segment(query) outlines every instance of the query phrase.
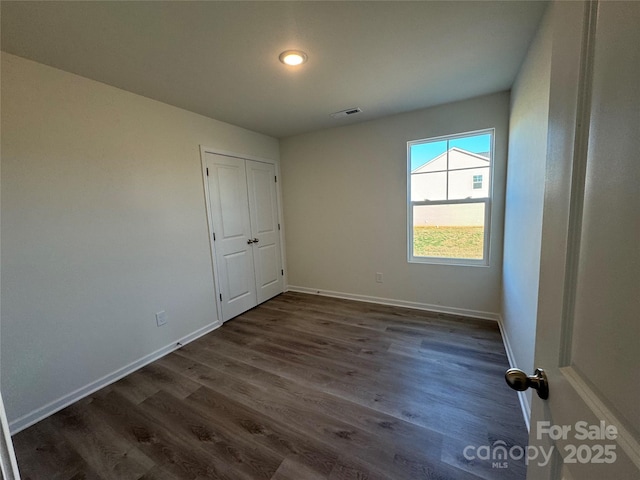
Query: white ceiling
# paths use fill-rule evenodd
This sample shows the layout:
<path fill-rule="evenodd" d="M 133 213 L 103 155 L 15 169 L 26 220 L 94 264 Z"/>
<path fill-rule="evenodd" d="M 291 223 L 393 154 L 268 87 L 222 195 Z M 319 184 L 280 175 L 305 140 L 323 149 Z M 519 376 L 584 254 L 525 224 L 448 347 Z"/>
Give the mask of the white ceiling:
<path fill-rule="evenodd" d="M 55 2 L 1 1 L 1 42 L 2 50 L 226 122 L 277 137 L 282 137 L 366 120 L 509 89 L 544 11 L 546 2 L 510 1 L 435 2 L 429 1 L 256 2 L 234 1 L 171 2 L 143 1 Z M 278 61 L 279 52 L 293 48 L 304 50 L 310 56 L 307 65 L 287 68 Z M 328 114 L 351 107 L 361 107 L 364 112 L 345 119 L 334 119 Z"/>

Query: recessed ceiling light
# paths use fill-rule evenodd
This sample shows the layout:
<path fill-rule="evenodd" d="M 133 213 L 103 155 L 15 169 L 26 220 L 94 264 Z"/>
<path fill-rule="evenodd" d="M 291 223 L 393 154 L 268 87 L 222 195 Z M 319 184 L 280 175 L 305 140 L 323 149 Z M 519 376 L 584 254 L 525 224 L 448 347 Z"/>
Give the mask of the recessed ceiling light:
<path fill-rule="evenodd" d="M 278 56 L 281 62 L 287 65 L 294 66 L 302 64 L 306 62 L 308 58 L 306 53 L 298 50 L 288 50 L 283 52 Z"/>

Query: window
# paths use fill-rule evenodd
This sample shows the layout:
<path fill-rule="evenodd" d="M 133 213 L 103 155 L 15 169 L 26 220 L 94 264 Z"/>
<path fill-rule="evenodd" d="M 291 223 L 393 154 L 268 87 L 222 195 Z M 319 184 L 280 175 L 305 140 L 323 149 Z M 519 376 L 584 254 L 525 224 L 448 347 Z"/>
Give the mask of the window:
<path fill-rule="evenodd" d="M 408 257 L 410 262 L 463 264 L 468 265 L 488 265 L 489 226 L 491 203 L 490 182 L 492 171 L 494 129 L 408 142 L 408 230 L 409 246 Z"/>

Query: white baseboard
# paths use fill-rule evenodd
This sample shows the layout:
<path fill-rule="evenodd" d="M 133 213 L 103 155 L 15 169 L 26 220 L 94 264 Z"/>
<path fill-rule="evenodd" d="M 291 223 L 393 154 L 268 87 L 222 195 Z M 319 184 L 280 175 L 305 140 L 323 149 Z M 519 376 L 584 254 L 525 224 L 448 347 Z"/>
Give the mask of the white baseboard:
<path fill-rule="evenodd" d="M 289 291 L 326 296 L 336 298 L 394 306 L 411 308 L 421 310 L 450 314 L 465 316 L 496 321 L 501 317 L 497 313 L 480 311 L 453 307 L 401 300 L 378 297 L 325 290 L 289 285 L 286 290 Z"/>
<path fill-rule="evenodd" d="M 506 331 L 504 327 L 502 316 L 499 316 L 498 323 L 501 335 L 509 363 L 510 368 L 517 368 L 517 366 L 511 345 Z M 527 430 L 530 431 L 530 426 L 531 406 L 528 398 L 525 392 L 519 391 L 517 392 L 521 408 Z"/>
<path fill-rule="evenodd" d="M 12 421 L 9 426 L 12 435 L 21 431 L 83 398 L 115 382 L 154 361 L 212 331 L 222 325 L 220 321 L 205 326 L 186 336 L 175 341 L 88 384 Z"/>

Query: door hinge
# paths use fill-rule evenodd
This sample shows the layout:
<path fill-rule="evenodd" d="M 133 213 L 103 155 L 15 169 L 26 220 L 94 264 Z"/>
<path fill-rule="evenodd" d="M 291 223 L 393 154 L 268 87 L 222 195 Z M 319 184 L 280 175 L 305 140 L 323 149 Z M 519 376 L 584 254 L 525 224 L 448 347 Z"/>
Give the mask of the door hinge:
<path fill-rule="evenodd" d="M 276 184 L 277 182 L 277 176 L 274 176 L 275 182 Z"/>
<path fill-rule="evenodd" d="M 278 224 L 278 230 L 281 230 L 281 227 L 279 223 Z"/>
<path fill-rule="evenodd" d="M 282 268 L 281 272 L 281 275 L 284 276 L 284 270 Z"/>
<path fill-rule="evenodd" d="M 220 301 L 222 301 L 222 294 L 219 294 Z"/>
<path fill-rule="evenodd" d="M 213 241 L 216 241 L 216 236 L 214 231 L 213 234 Z"/>
<path fill-rule="evenodd" d="M 209 176 L 209 170 L 210 169 L 206 168 L 206 175 Z"/>

